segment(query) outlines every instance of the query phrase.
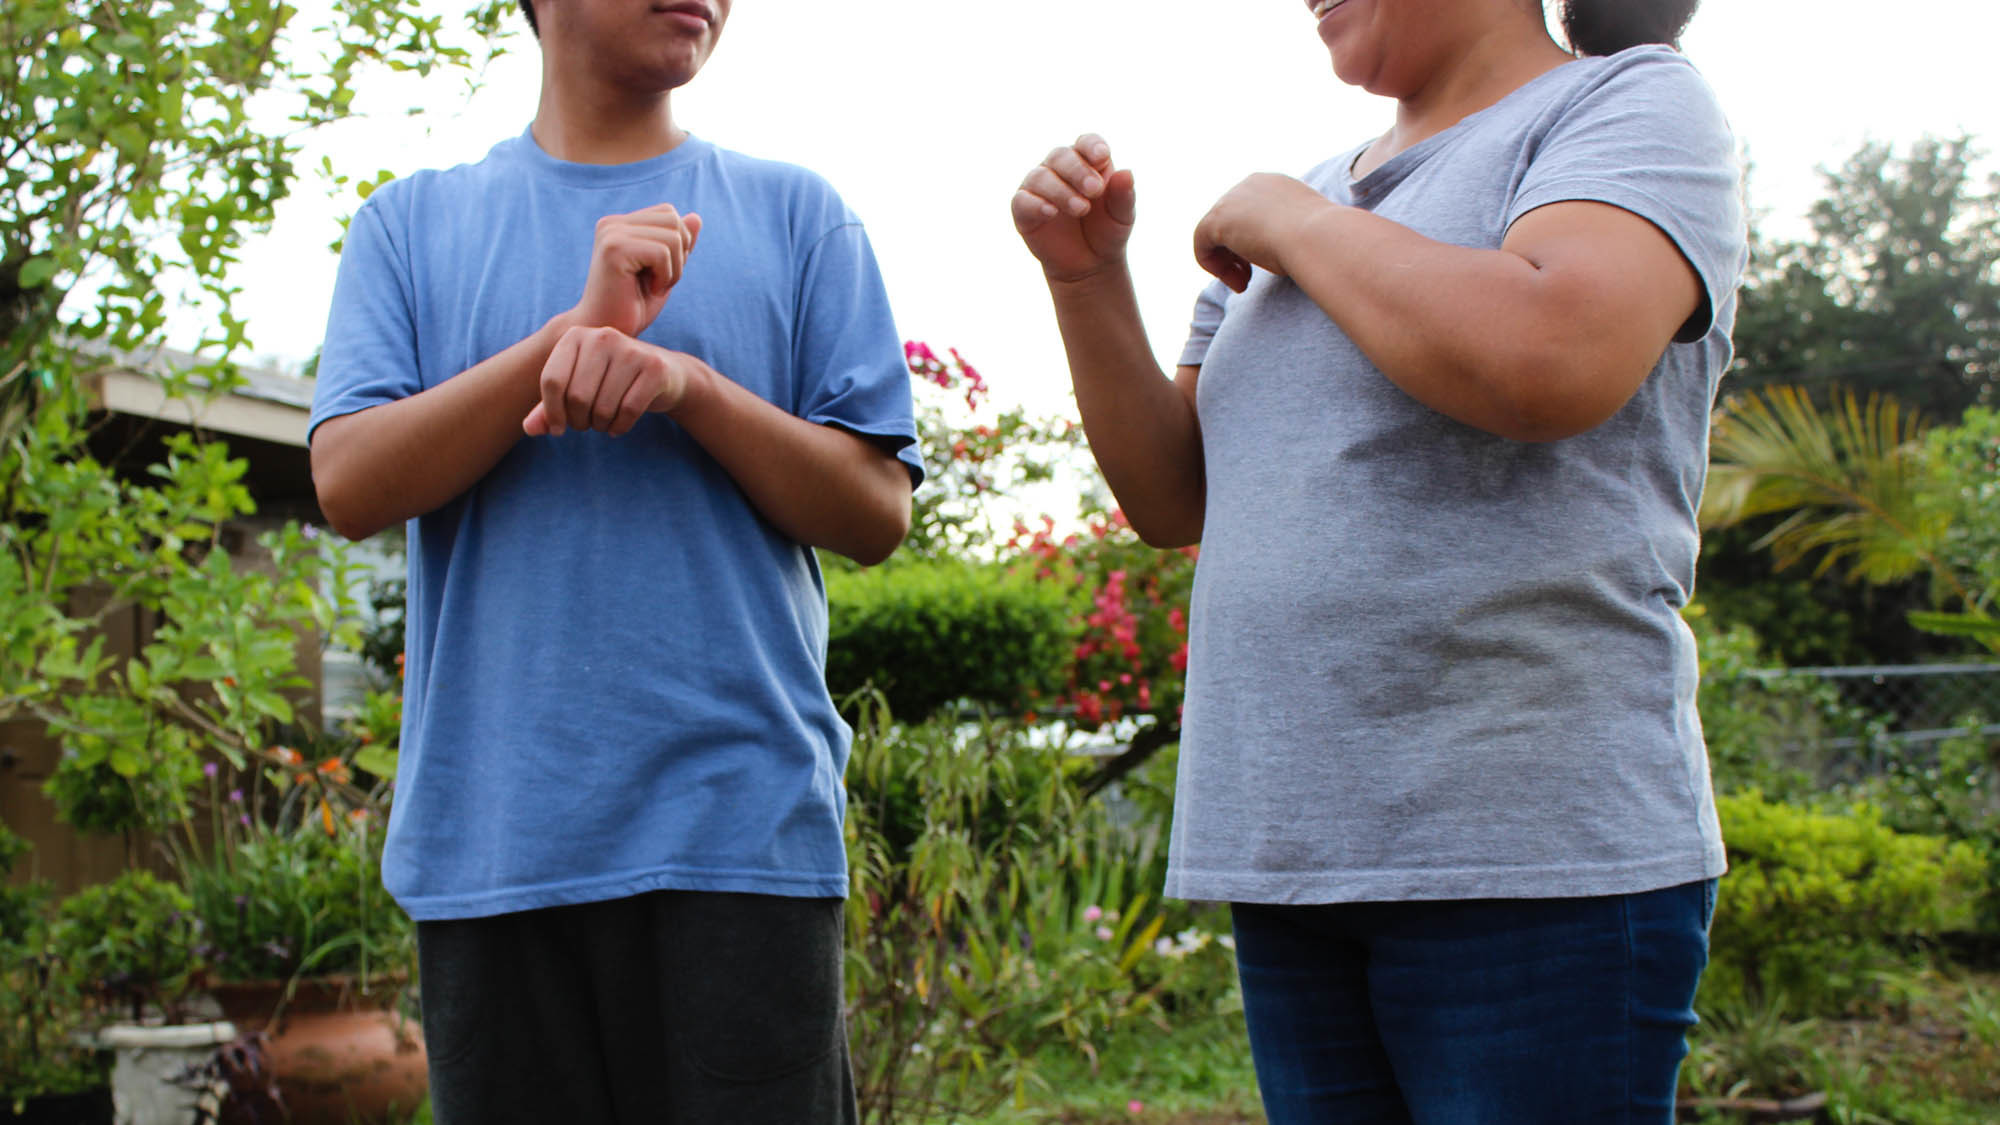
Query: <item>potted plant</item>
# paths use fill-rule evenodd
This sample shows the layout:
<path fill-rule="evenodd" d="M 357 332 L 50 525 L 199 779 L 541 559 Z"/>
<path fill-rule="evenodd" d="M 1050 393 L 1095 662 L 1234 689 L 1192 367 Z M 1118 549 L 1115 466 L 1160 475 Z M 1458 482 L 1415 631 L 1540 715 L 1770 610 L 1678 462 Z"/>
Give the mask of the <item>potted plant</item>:
<path fill-rule="evenodd" d="M 209 970 L 208 991 L 242 1032 L 264 1034 L 265 1059 L 293 1122 L 383 1121 L 414 1108 L 428 1088 L 420 1027 L 402 1009 L 414 955 L 414 926 L 382 888 L 380 865 L 387 783 L 357 784 L 355 769 L 344 751 L 313 759 L 283 746 L 265 753 L 267 767 L 210 803 L 216 810 L 209 847 L 181 849 L 175 861 L 203 931 Z"/>
<path fill-rule="evenodd" d="M 87 1019 L 87 1002 L 51 945 L 47 911 L 49 888 L 41 883 L 13 887 L 0 882 L 0 1122 L 77 1125 L 109 1125 L 113 1115 L 107 1063 L 102 1052 L 89 1045 L 83 1032 Z M 28 846 L 0 824 L 0 881 L 9 875 Z"/>
<path fill-rule="evenodd" d="M 106 883 L 88 887 L 61 903 L 51 942 L 67 976 L 82 992 L 93 997 L 106 1020 L 96 1033 L 96 1042 L 116 1055 L 110 1084 L 119 1121 L 168 1123 L 191 1120 L 200 1092 L 199 1083 L 190 1080 L 219 1045 L 234 1039 L 235 1028 L 204 1011 L 199 989 L 203 979 L 202 928 L 185 891 L 143 869 L 133 869 Z"/>

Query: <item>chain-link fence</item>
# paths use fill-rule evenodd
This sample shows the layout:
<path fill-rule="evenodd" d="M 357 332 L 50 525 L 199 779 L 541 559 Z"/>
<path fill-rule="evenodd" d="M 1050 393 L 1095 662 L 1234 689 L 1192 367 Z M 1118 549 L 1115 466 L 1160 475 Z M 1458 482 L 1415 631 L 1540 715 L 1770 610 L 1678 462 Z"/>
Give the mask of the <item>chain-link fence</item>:
<path fill-rule="evenodd" d="M 1834 735 L 1823 740 L 1828 747 L 1852 748 L 1868 737 L 1903 745 L 1919 745 L 1965 735 L 2000 736 L 2000 663 L 1963 663 L 1957 664 L 1824 667 L 1750 671 L 1743 675 L 1772 684 L 1790 681 L 1822 683 L 1832 689 L 1847 708 L 1868 720 L 1868 735 L 1852 734 Z"/>
<path fill-rule="evenodd" d="M 1801 668 L 1745 671 L 1704 685 L 1704 712 L 1712 763 L 1719 779 L 1763 784 L 1788 773 L 1822 787 L 1852 784 L 1893 773 L 1934 770 L 1942 760 L 1964 758 L 1964 739 L 1977 739 L 1986 745 L 1973 756 L 1987 762 L 2000 752 L 2000 663 Z"/>

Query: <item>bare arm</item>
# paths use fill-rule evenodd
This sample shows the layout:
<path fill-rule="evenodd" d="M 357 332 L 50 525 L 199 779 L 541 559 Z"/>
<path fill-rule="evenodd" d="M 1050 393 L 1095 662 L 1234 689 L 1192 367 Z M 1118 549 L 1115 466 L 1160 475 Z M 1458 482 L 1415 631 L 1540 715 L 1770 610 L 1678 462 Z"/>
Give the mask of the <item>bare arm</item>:
<path fill-rule="evenodd" d="M 486 475 L 522 437 L 521 420 L 540 399 L 539 380 L 544 365 L 567 324 L 558 317 L 529 337 L 455 377 L 415 395 L 322 422 L 313 435 L 309 456 L 321 509 L 336 532 L 355 541 L 450 502 Z"/>
<path fill-rule="evenodd" d="M 589 274 L 579 303 L 523 340 L 463 372 L 415 395 L 322 422 L 313 435 L 310 457 L 320 507 L 337 533 L 356 540 L 449 503 L 486 475 L 521 437 L 522 419 L 541 398 L 540 381 L 549 358 L 569 327 L 600 324 L 635 334 L 652 321 L 664 303 L 699 235 L 699 216 L 681 216 L 670 206 L 663 205 L 630 214 L 609 216 L 598 223 Z"/>
<path fill-rule="evenodd" d="M 1164 548 L 1198 542 L 1203 528 L 1205 477 L 1199 423 L 1193 400 L 1199 368 L 1183 366 L 1170 382 L 1157 363 L 1146 338 L 1124 252 L 1134 218 L 1136 199 L 1131 171 L 1113 169 L 1109 149 L 1102 139 L 1088 134 L 1072 146 L 1057 149 L 1026 177 L 1011 206 L 1017 230 L 1043 266 L 1053 299 L 1084 427 L 1092 452 L 1129 523 L 1147 543 Z"/>
<path fill-rule="evenodd" d="M 1629 211 L 1583 200 L 1543 206 L 1516 221 L 1499 250 L 1475 250 L 1434 241 L 1385 218 L 1332 203 L 1296 179 L 1267 175 L 1252 177 L 1223 197 L 1196 229 L 1196 258 L 1238 292 L 1248 283 L 1250 263 L 1288 276 L 1334 320 L 1390 380 L 1423 404 L 1467 424 L 1513 440 L 1548 441 L 1583 433 L 1610 418 L 1638 389 L 1703 298 L 1697 273 L 1663 231 Z"/>
<path fill-rule="evenodd" d="M 794 416 L 732 381 L 697 358 L 640 341 L 609 328 L 572 328 L 561 337 L 542 371 L 539 398 L 520 425 L 527 433 L 560 435 L 571 430 L 599 430 L 617 438 L 629 431 L 643 413 L 661 412 L 674 419 L 722 465 L 764 518 L 797 542 L 838 552 L 868 566 L 885 560 L 909 532 L 912 485 L 907 469 L 893 455 L 855 434 Z"/>

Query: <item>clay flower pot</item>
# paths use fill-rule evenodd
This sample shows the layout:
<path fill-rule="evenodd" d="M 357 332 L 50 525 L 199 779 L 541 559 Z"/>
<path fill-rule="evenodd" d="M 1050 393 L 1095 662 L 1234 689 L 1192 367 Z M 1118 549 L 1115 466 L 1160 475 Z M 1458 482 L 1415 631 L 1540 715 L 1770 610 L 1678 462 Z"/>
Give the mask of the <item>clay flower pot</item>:
<path fill-rule="evenodd" d="M 396 982 L 375 977 L 372 991 L 363 994 L 355 977 L 337 976 L 299 979 L 287 1001 L 284 981 L 218 982 L 208 988 L 229 1019 L 242 1031 L 266 1034 L 266 1062 L 294 1125 L 360 1125 L 404 1120 L 427 1093 L 427 1060 L 419 1024 L 395 1011 Z"/>

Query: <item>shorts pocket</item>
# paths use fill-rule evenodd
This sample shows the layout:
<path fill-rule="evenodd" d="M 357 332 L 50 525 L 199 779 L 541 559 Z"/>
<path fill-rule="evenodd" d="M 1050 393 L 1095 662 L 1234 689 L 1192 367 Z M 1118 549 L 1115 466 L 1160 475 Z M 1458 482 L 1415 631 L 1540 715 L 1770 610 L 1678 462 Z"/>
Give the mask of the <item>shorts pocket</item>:
<path fill-rule="evenodd" d="M 775 896 L 702 894 L 687 896 L 672 912 L 676 947 L 674 982 L 667 1000 L 669 1018 L 697 1070 L 720 1080 L 747 1083 L 765 1082 L 794 1073 L 823 1061 L 842 1044 L 842 917 L 840 900 L 779 898 Z"/>

